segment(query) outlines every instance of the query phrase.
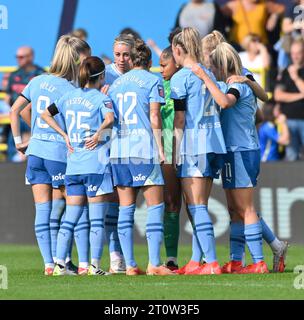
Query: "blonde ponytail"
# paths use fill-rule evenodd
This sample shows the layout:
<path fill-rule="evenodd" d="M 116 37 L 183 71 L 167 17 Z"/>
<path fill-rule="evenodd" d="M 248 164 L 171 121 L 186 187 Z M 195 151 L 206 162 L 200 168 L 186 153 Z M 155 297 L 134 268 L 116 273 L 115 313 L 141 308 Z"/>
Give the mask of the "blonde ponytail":
<path fill-rule="evenodd" d="M 90 48 L 88 44 L 84 41 L 78 38 L 68 35 L 63 35 L 57 43 L 55 51 L 50 69 L 50 73 L 58 77 L 64 78 L 70 81 L 77 82 L 78 68 L 80 61 L 80 54 L 86 52 L 90 53 Z"/>
<path fill-rule="evenodd" d="M 179 46 L 183 49 L 184 53 L 197 62 L 202 63 L 202 57 L 201 40 L 199 32 L 194 28 L 188 27 L 186 28 L 185 28 L 173 38 L 173 42 L 172 43 L 174 47 Z"/>
<path fill-rule="evenodd" d="M 203 52 L 211 52 L 216 49 L 217 45 L 218 45 L 223 42 L 226 42 L 226 40 L 224 36 L 219 31 L 215 30 L 214 30 L 203 38 L 201 41 L 202 48 Z"/>
<path fill-rule="evenodd" d="M 211 55 L 211 60 L 213 65 L 217 70 L 218 76 L 218 80 L 226 81 L 229 75 L 242 75 L 242 63 L 238 53 L 231 45 L 226 42 L 221 42 L 223 43 L 218 44 L 216 48 Z"/>

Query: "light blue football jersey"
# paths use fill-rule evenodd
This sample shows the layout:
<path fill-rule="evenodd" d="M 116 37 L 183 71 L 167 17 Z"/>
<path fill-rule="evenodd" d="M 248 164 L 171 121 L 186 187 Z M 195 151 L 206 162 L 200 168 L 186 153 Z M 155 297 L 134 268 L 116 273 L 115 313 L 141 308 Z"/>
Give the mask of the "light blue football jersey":
<path fill-rule="evenodd" d="M 136 69 L 128 72 L 114 82 L 110 89 L 109 94 L 114 103 L 115 123 L 113 130 L 113 136 L 111 148 L 111 159 L 129 158 L 152 159 L 158 159 L 158 151 L 151 126 L 150 119 L 150 103 L 155 102 L 165 105 L 164 93 L 164 89 L 160 78 L 145 70 L 140 70 Z"/>
<path fill-rule="evenodd" d="M 242 69 L 242 75 L 245 76 L 249 76 L 247 75 L 253 76 L 253 73 L 246 68 L 244 66 Z"/>
<path fill-rule="evenodd" d="M 256 98 L 250 87 L 246 84 L 236 83 L 229 85 L 225 84 L 222 82 L 220 86 L 223 92 L 226 94 L 231 87 L 239 91 L 240 97 L 234 106 L 227 109 L 221 109 L 221 122 L 227 150 L 232 152 L 237 151 L 256 150 L 260 149 L 259 144 L 258 136 L 255 123 L 257 107 Z"/>
<path fill-rule="evenodd" d="M 111 86 L 116 79 L 123 75 L 117 68 L 115 64 L 116 63 L 113 63 L 106 66 L 105 75 L 105 84 Z"/>
<path fill-rule="evenodd" d="M 31 138 L 29 146 L 26 153 L 28 155 L 33 155 L 48 160 L 63 162 L 66 162 L 66 157 L 67 151 L 65 142 L 61 135 L 59 134 L 41 119 L 41 115 L 47 107 L 58 100 L 66 93 L 75 89 L 75 88 L 68 80 L 51 75 L 45 74 L 36 77 L 32 79 L 23 91 L 22 94 L 26 99 L 32 103 L 31 120 Z M 55 119 L 61 128 L 65 130 L 64 122 L 61 115 L 56 115 Z"/>
<path fill-rule="evenodd" d="M 71 144 L 75 151 L 68 154 L 66 175 L 89 174 L 102 174 L 107 172 L 109 162 L 110 134 L 109 130 L 105 130 L 105 134 L 102 138 L 100 143 L 95 150 L 89 150 L 85 148 L 85 139 L 92 136 L 97 132 L 104 120 L 106 114 L 113 111 L 113 106 L 110 98 L 95 89 L 84 89 L 78 88 L 64 95 L 56 104 L 57 108 L 64 119 L 67 131 Z"/>
<path fill-rule="evenodd" d="M 171 78 L 171 99 L 186 99 L 187 106 L 185 113 L 185 124 L 184 133 L 181 146 L 181 151 L 180 155 L 189 155 L 194 156 L 202 154 L 213 153 L 221 154 L 226 153 L 226 149 L 220 121 L 219 109 L 209 91 L 202 80 L 197 77 L 189 68 L 183 68 Z M 216 82 L 214 75 L 204 67 L 201 66 L 212 80 Z"/>

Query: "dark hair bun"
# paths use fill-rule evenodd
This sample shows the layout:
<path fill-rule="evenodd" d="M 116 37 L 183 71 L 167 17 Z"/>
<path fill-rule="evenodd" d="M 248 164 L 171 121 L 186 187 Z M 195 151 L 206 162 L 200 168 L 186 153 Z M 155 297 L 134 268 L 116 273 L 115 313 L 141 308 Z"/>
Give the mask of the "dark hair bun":
<path fill-rule="evenodd" d="M 137 67 L 142 67 L 146 68 L 148 67 L 152 57 L 152 53 L 150 49 L 143 40 L 137 39 L 135 43 L 134 53 L 133 56 L 134 56 L 133 61 L 133 65 Z"/>

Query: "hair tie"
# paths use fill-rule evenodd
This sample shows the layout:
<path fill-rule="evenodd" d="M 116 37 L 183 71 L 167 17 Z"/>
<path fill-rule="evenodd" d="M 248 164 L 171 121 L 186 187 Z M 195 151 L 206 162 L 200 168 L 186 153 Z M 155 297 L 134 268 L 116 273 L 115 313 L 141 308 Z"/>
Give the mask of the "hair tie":
<path fill-rule="evenodd" d="M 106 71 L 104 69 L 103 71 L 89 76 L 91 77 L 89 78 L 92 78 L 102 74 Z"/>

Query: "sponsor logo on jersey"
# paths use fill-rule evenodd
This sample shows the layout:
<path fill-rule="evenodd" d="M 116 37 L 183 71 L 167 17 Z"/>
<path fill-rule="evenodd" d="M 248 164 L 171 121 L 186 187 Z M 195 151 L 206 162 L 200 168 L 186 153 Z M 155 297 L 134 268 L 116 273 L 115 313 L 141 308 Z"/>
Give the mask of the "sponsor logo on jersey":
<path fill-rule="evenodd" d="M 164 90 L 163 86 L 159 85 L 158 84 L 158 88 L 159 96 L 163 98 L 165 97 Z"/>
<path fill-rule="evenodd" d="M 105 102 L 105 107 L 109 109 L 113 109 L 113 105 L 112 102 L 108 101 L 110 102 Z"/>
<path fill-rule="evenodd" d="M 52 181 L 60 181 L 65 179 L 65 175 L 60 173 L 59 174 L 55 176 L 53 174 L 52 179 Z"/>
<path fill-rule="evenodd" d="M 133 176 L 133 181 L 136 182 L 140 181 L 144 181 L 148 178 L 147 177 L 141 174 L 140 174 L 136 176 Z"/>
<path fill-rule="evenodd" d="M 98 188 L 97 187 L 97 186 L 90 185 L 89 187 L 88 185 L 88 192 L 96 192 Z"/>

